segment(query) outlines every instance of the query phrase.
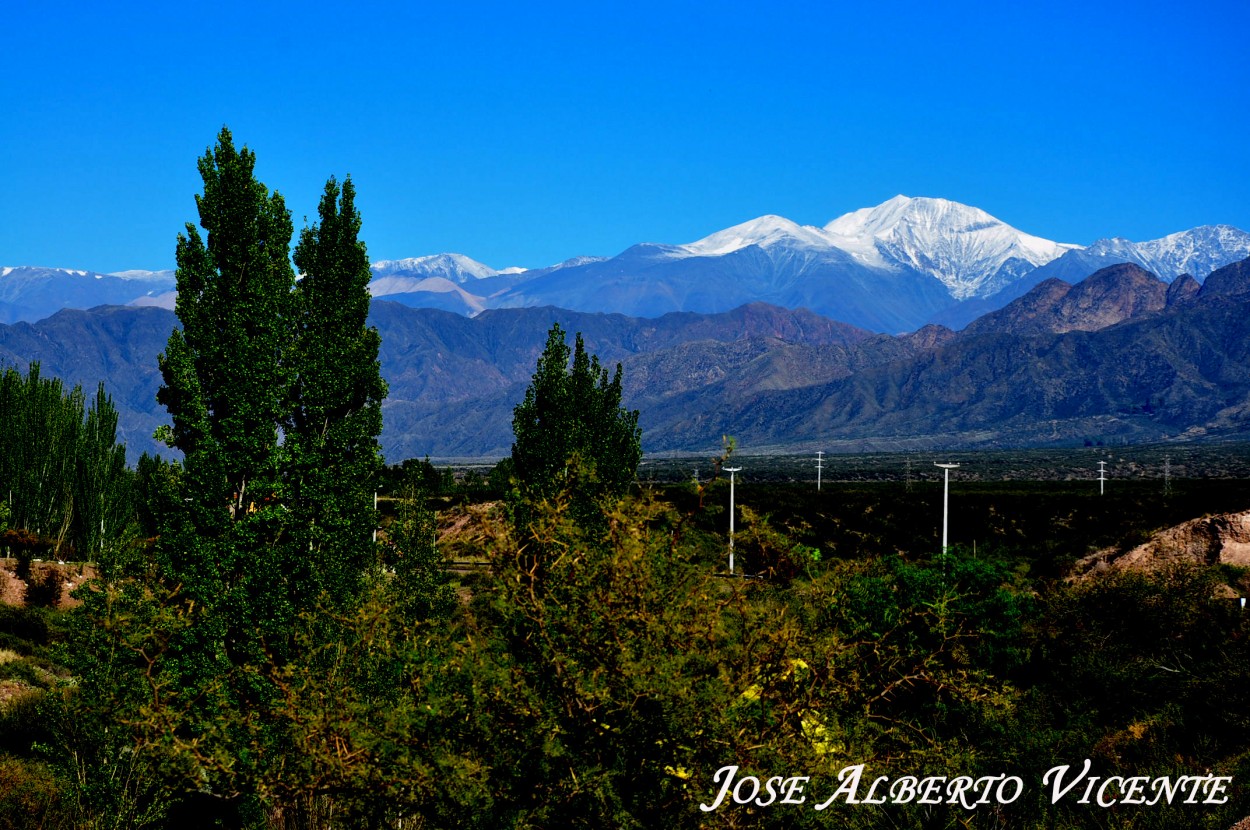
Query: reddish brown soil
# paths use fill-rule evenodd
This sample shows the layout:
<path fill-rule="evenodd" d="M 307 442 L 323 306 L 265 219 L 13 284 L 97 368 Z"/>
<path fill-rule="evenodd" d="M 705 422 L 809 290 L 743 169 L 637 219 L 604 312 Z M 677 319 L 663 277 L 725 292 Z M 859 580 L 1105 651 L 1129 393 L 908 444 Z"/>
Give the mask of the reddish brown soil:
<path fill-rule="evenodd" d="M 32 566 L 32 576 L 37 578 L 49 570 L 59 570 L 63 578 L 59 608 L 70 608 L 80 603 L 70 596 L 70 592 L 85 580 L 94 578 L 96 569 L 91 565 L 67 564 L 63 565 L 53 562 L 34 562 Z M 0 558 L 0 603 L 20 606 L 25 604 L 25 583 L 15 575 L 17 560 L 13 558 Z"/>

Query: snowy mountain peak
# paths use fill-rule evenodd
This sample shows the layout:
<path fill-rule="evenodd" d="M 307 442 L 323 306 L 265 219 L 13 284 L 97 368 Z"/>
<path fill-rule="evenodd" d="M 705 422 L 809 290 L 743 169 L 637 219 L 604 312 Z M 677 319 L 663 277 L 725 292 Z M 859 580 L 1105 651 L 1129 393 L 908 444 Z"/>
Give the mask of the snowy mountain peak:
<path fill-rule="evenodd" d="M 129 280 L 165 282 L 175 279 L 175 270 L 142 270 L 134 269 L 122 271 L 111 272 L 107 275 Z"/>
<path fill-rule="evenodd" d="M 1158 239 L 1137 243 L 1119 237 L 1097 240 L 1087 250 L 1094 254 L 1137 264 L 1168 282 L 1185 273 L 1201 280 L 1218 268 L 1250 256 L 1250 233 L 1228 225 L 1207 225 L 1168 235 Z"/>
<path fill-rule="evenodd" d="M 829 249 L 834 246 L 826 233 L 817 227 L 800 225 L 784 217 L 773 215 L 766 215 L 739 224 L 677 248 L 682 256 L 717 256 L 727 254 L 754 245 L 765 247 L 780 243 L 789 243 L 804 247 Z"/>
<path fill-rule="evenodd" d="M 980 209 L 941 198 L 915 198 L 899 195 L 873 208 L 865 208 L 844 215 L 830 222 L 824 229 L 839 247 L 864 255 L 869 248 L 874 248 L 886 263 L 926 273 L 942 282 L 956 299 L 988 294 L 1027 271 L 1049 262 L 1077 246 L 1058 243 L 1023 233 Z"/>
<path fill-rule="evenodd" d="M 473 279 L 481 279 L 498 275 L 500 272 L 461 254 L 452 253 L 407 258 L 398 260 L 383 260 L 373 263 L 371 268 L 375 276 L 438 277 L 462 284 Z"/>
<path fill-rule="evenodd" d="M 942 232 L 957 232 L 1004 224 L 982 210 L 944 199 L 922 197 L 916 198 L 899 195 L 875 207 L 863 208 L 844 215 L 826 224 L 825 230 L 836 235 L 857 238 L 867 236 L 882 237 L 899 234 L 900 228 L 914 227 L 927 228 Z"/>

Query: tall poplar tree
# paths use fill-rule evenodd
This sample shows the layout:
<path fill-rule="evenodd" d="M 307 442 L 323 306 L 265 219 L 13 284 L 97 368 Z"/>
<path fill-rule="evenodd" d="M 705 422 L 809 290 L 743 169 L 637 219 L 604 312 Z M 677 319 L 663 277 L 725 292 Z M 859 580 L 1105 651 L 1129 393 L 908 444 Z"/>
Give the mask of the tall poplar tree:
<path fill-rule="evenodd" d="M 91 599 L 91 612 L 106 623 L 90 635 L 107 645 L 110 662 L 83 670 L 83 684 L 109 707 L 104 721 L 121 711 L 160 770 L 189 789 L 170 810 L 194 810 L 202 819 L 237 826 L 241 816 L 280 802 L 287 820 L 311 808 L 274 788 L 320 757 L 302 712 L 291 710 L 292 678 L 321 677 L 362 593 L 363 573 L 374 560 L 372 490 L 381 458 L 377 444 L 385 386 L 379 375 L 377 331 L 367 327 L 369 267 L 350 181 L 327 183 L 318 224 L 303 231 L 294 259 L 304 277 L 297 283 L 291 257 L 293 224 L 282 198 L 255 178 L 255 154 L 235 147 L 228 129 L 198 162 L 205 189 L 196 199 L 200 222 L 177 237 L 177 313 L 182 327 L 172 332 L 159 362 L 164 382 L 157 396 L 173 420 L 163 437 L 184 455 L 180 470 L 147 461 L 142 478 L 154 506 L 150 516 L 159 531 L 156 568 Z"/>
<path fill-rule="evenodd" d="M 284 358 L 289 338 L 294 273 L 289 256 L 293 225 L 283 199 L 254 177 L 255 154 L 235 147 L 229 130 L 223 128 L 216 144 L 198 161 L 205 192 L 195 198 L 204 235 L 190 222 L 176 244 L 177 315 L 183 327 L 172 332 L 160 363 L 164 384 L 157 396 L 173 418 L 168 443 L 185 454 L 180 494 L 184 509 L 172 514 L 160 537 L 163 572 L 185 599 L 198 604 L 203 614 L 192 635 L 197 642 L 181 644 L 191 676 L 208 677 L 228 667 L 258 663 L 269 647 L 279 647 L 295 610 L 291 601 L 289 547 L 284 531 L 289 520 L 281 506 L 283 481 L 280 427 L 284 419 L 290 370 Z"/>
<path fill-rule="evenodd" d="M 364 568 L 375 560 L 373 492 L 382 461 L 377 439 L 382 427 L 381 404 L 387 391 L 378 360 L 380 337 L 376 329 L 367 325 L 371 272 L 364 243 L 358 237 L 362 221 L 354 205 L 355 191 L 349 176 L 340 187 L 333 177 L 327 183 L 319 207 L 319 224 L 303 230 L 293 258 L 301 276 L 294 295 L 291 401 L 285 432 L 290 461 L 288 503 L 296 518 L 302 548 L 306 548 L 310 591 L 324 592 L 330 601 L 341 605 L 356 595 Z"/>

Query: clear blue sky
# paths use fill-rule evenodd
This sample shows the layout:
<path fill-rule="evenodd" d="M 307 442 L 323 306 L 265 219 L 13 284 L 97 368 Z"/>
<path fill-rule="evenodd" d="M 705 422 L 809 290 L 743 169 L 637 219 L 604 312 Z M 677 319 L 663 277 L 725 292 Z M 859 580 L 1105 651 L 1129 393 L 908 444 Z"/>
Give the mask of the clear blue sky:
<path fill-rule="evenodd" d="M 299 228 L 329 175 L 354 177 L 372 259 L 458 251 L 493 266 L 539 267 L 578 254 L 611 255 L 638 241 L 684 242 L 768 212 L 813 225 L 897 195 L 940 196 L 975 205 L 1032 234 L 1081 244 L 1112 234 L 1140 241 L 1211 222 L 1250 227 L 1250 2 L 810 2 L 364 3 L 354 10 L 341 3 L 65 3 L 47 0 L 7 0 L 0 40 L 5 124 L 0 134 L 0 265 L 43 265 L 104 270 L 172 267 L 176 233 L 195 217 L 196 161 L 224 123 L 257 154 L 259 178 L 285 196 Z"/>

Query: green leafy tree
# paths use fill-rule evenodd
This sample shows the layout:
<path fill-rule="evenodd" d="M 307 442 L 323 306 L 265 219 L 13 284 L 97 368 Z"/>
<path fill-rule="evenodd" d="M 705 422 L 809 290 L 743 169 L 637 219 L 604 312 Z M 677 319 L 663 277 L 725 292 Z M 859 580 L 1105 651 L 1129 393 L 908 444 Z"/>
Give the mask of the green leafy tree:
<path fill-rule="evenodd" d="M 183 327 L 173 332 L 160 362 L 164 383 L 158 395 L 173 420 L 163 437 L 185 456 L 180 468 L 147 458 L 138 475 L 149 502 L 144 518 L 158 534 L 154 569 L 134 561 L 85 603 L 119 660 L 85 672 L 83 687 L 96 689 L 95 699 L 115 702 L 95 714 L 106 723 L 113 717 L 133 728 L 136 750 L 152 758 L 152 769 L 179 783 L 184 797 L 171 799 L 171 815 L 194 804 L 230 823 L 276 806 L 294 821 L 308 820 L 316 805 L 286 803 L 273 782 L 287 763 L 297 769 L 306 751 L 298 717 L 288 717 L 289 687 L 282 678 L 295 666 L 314 677 L 327 668 L 319 656 L 334 651 L 309 645 L 341 643 L 347 622 L 367 590 L 366 572 L 376 561 L 372 492 L 380 462 L 381 401 L 387 390 L 379 375 L 377 331 L 367 327 L 369 268 L 351 182 L 328 181 L 319 209 L 319 223 L 303 231 L 293 259 L 304 276 L 297 284 L 290 254 L 293 226 L 282 198 L 255 178 L 255 154 L 235 148 L 228 129 L 198 163 L 205 190 L 196 202 L 205 236 L 191 223 L 177 244 L 178 315 Z"/>
<path fill-rule="evenodd" d="M 393 583 L 394 605 L 407 620 L 422 620 L 449 618 L 455 610 L 456 596 L 449 582 L 444 560 L 436 548 L 436 516 L 428 504 L 428 496 L 418 477 L 414 476 L 404 486 L 398 499 L 397 515 L 386 531 L 394 570 Z"/>
<path fill-rule="evenodd" d="M 558 323 L 553 325 L 524 400 L 514 409 L 512 460 L 516 477 L 530 497 L 549 498 L 567 486 L 571 459 L 578 456 L 581 480 L 578 489 L 584 499 L 607 495 L 621 495 L 633 481 L 642 453 L 637 411 L 628 411 L 621 406 L 622 371 L 619 363 L 611 378 L 596 356 L 588 355 L 580 333 L 576 335 L 570 367 L 570 350 Z"/>
<path fill-rule="evenodd" d="M 116 443 L 117 412 L 101 384 L 90 407 L 80 386 L 67 390 L 59 379 L 41 377 L 39 364 L 33 363 L 24 377 L 12 367 L 0 374 L 0 481 L 5 484 L 0 496 L 7 506 L 11 524 L 50 541 L 49 547 L 55 555 L 92 559 L 99 555 L 105 535 L 116 535 L 129 523 L 133 514 L 131 477 L 125 466 L 125 447 Z"/>
<path fill-rule="evenodd" d="M 171 445 L 185 454 L 180 480 L 183 509 L 170 514 L 159 543 L 164 573 L 170 583 L 180 585 L 182 596 L 210 612 L 192 636 L 198 647 L 183 650 L 199 663 L 190 674 L 209 677 L 225 667 L 220 661 L 241 665 L 261 659 L 265 646 L 280 645 L 293 614 L 290 546 L 282 542 L 288 519 L 280 504 L 283 482 L 279 429 L 284 420 L 290 365 L 283 359 L 289 339 L 294 274 L 289 257 L 292 223 L 283 199 L 254 177 L 255 154 L 235 148 L 229 130 L 222 128 L 217 144 L 198 161 L 205 192 L 195 198 L 205 239 L 191 222 L 177 240 L 177 314 L 183 326 L 172 333 L 160 362 L 164 383 L 157 396 L 172 416 Z"/>
<path fill-rule="evenodd" d="M 362 573 L 377 558 L 371 534 L 377 523 L 372 499 L 383 464 L 377 439 L 382 427 L 381 403 L 387 393 L 378 358 L 380 338 L 376 328 L 368 327 L 370 268 L 364 243 L 358 237 L 362 222 L 354 203 L 355 191 L 349 176 L 340 187 L 331 177 L 319 205 L 319 224 L 303 231 L 293 259 L 302 276 L 294 295 L 294 341 L 290 350 L 295 371 L 291 387 L 291 406 L 285 430 L 289 462 L 287 503 L 298 524 L 301 545 L 309 552 L 302 570 L 306 571 L 311 593 L 325 592 L 340 607 L 359 593 Z"/>

